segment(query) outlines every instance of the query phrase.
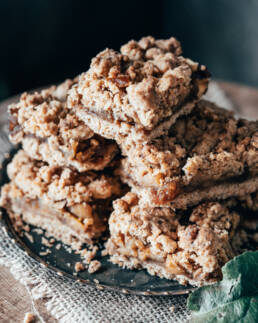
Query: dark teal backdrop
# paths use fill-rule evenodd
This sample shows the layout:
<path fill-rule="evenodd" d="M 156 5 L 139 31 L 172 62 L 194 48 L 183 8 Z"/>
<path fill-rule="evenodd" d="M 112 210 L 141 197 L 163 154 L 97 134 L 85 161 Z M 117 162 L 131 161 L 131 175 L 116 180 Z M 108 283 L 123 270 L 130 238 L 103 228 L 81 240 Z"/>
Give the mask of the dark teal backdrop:
<path fill-rule="evenodd" d="M 139 39 L 141 36 L 151 34 L 158 37 L 168 37 L 175 34 L 182 42 L 185 54 L 208 65 L 213 76 L 247 84 L 258 86 L 258 0 L 217 0 L 213 1 L 199 0 L 121 1 L 45 0 L 2 0 L 0 4 L 0 99 L 27 89 L 59 81 L 67 77 L 71 77 L 87 69 L 91 58 L 100 50 L 108 46 L 118 49 L 122 43 L 132 38 Z"/>

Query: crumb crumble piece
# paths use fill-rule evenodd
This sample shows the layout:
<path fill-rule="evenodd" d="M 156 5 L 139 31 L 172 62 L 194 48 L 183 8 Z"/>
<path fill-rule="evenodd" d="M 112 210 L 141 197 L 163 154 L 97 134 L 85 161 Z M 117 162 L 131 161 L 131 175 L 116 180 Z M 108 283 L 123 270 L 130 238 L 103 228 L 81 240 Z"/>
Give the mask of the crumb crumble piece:
<path fill-rule="evenodd" d="M 74 268 L 76 272 L 84 271 L 85 270 L 85 266 L 80 262 L 76 262 L 75 267 Z"/>
<path fill-rule="evenodd" d="M 24 234 L 25 236 L 30 242 L 32 245 L 34 243 L 34 239 L 32 235 L 31 235 L 25 230 Z"/>
<path fill-rule="evenodd" d="M 92 260 L 94 261 L 91 261 L 88 268 L 88 272 L 91 274 L 97 272 L 101 267 L 101 262 L 97 260 Z"/>
<path fill-rule="evenodd" d="M 51 253 L 51 250 L 49 249 L 44 250 L 46 251 L 42 251 L 38 254 L 41 256 L 46 256 Z"/>
<path fill-rule="evenodd" d="M 51 239 L 49 240 L 44 237 L 41 238 L 41 243 L 47 247 L 51 248 L 52 246 L 53 248 L 54 240 L 55 239 Z"/>
<path fill-rule="evenodd" d="M 54 247 L 58 250 L 62 249 L 61 248 L 61 244 L 59 243 Z"/>
<path fill-rule="evenodd" d="M 84 263 L 89 264 L 93 259 L 95 257 L 98 250 L 99 249 L 98 246 L 94 246 L 93 245 L 92 250 L 84 249 L 80 252 L 82 259 L 83 257 L 83 262 L 86 262 Z"/>

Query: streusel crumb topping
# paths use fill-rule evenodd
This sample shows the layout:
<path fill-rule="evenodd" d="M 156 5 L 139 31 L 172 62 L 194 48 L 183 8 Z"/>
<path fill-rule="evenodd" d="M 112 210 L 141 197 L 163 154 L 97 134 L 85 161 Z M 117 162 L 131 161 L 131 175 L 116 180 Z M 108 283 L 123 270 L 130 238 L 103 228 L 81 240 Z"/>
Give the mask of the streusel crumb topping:
<path fill-rule="evenodd" d="M 97 55 L 92 61 L 90 68 L 87 72 L 80 75 L 78 85 L 75 85 L 68 96 L 68 106 L 71 108 L 81 109 L 96 114 L 101 118 L 109 120 L 113 120 L 124 121 L 128 123 L 134 123 L 141 127 L 151 130 L 158 123 L 163 119 L 171 116 L 185 101 L 199 98 L 205 92 L 207 88 L 209 74 L 206 69 L 206 67 L 180 56 L 182 52 L 180 44 L 176 39 L 172 37 L 166 40 L 156 40 L 152 37 L 146 37 L 137 42 L 133 40 L 122 46 L 120 53 L 111 49 L 107 49 Z"/>

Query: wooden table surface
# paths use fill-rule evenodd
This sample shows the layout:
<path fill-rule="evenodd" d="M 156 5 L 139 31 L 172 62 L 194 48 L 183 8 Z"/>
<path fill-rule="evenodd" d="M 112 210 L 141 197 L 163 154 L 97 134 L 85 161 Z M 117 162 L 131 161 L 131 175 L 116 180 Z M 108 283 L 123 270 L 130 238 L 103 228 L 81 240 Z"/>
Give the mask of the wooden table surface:
<path fill-rule="evenodd" d="M 37 322 L 57 322 L 47 312 L 44 305 L 41 301 L 33 301 L 31 297 L 30 292 L 27 288 L 14 279 L 7 268 L 0 266 L 0 323 L 22 322 L 26 312 L 38 313 L 41 317 Z M 256 119 L 258 119 L 258 89 L 256 89 L 231 83 L 218 81 L 218 82 L 228 97 L 233 103 L 238 113 L 245 117 Z M 10 101 L 9 99 L 1 104 L 6 106 Z M 11 293 L 12 290 L 15 290 L 15 293 Z"/>

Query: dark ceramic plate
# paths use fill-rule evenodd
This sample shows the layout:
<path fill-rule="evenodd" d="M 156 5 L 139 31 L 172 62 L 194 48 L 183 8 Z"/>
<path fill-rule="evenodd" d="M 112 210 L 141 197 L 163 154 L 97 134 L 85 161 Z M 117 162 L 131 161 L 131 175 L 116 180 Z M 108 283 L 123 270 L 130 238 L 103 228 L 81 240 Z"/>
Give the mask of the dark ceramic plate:
<path fill-rule="evenodd" d="M 144 270 L 129 270 L 123 269 L 109 262 L 107 257 L 100 257 L 100 253 L 96 259 L 100 260 L 102 265 L 100 270 L 93 274 L 89 274 L 87 270 L 81 272 L 75 273 L 74 268 L 76 262 L 80 261 L 80 256 L 70 251 L 62 242 L 60 250 L 56 248 L 56 244 L 60 244 L 59 240 L 55 242 L 52 248 L 47 247 L 41 242 L 42 235 L 32 229 L 36 229 L 32 225 L 29 234 L 33 239 L 26 238 L 26 235 L 21 236 L 16 233 L 6 211 L 2 210 L 3 215 L 1 220 L 1 224 L 6 232 L 18 245 L 22 249 L 30 256 L 47 267 L 61 275 L 67 276 L 84 284 L 94 285 L 98 288 L 104 288 L 124 293 L 143 295 L 172 295 L 187 294 L 194 288 L 190 286 L 182 286 L 177 282 L 159 278 L 150 275 Z M 6 164 L 10 161 L 16 150 L 9 143 L 6 133 L 2 130 L 6 124 L 6 101 L 0 105 L 0 156 L 2 161 L 2 167 L 0 170 L 0 186 L 8 182 L 8 178 L 6 172 Z M 50 249 L 51 253 L 43 255 L 46 249 Z M 16 98 L 11 101 L 14 102 Z"/>

